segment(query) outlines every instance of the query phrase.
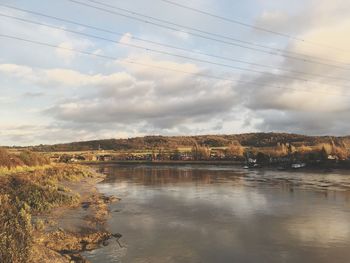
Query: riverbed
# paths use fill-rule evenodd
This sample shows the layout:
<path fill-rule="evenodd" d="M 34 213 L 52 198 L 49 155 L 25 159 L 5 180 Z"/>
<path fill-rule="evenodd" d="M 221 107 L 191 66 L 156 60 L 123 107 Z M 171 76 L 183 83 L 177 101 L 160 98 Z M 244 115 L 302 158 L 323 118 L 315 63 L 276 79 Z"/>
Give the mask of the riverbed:
<path fill-rule="evenodd" d="M 98 171 L 107 175 L 106 179 L 98 185 L 98 190 L 107 195 L 114 195 L 120 197 L 121 201 L 111 206 L 111 216 L 107 224 L 111 232 L 123 234 L 118 243 L 114 240 L 102 248 L 83 254 L 93 263 L 115 262 L 172 263 L 200 262 L 204 263 L 221 262 L 328 262 L 350 262 L 350 172 L 326 172 L 322 171 L 294 172 L 263 170 L 245 170 L 235 166 L 183 165 L 164 166 L 140 165 L 100 165 Z"/>

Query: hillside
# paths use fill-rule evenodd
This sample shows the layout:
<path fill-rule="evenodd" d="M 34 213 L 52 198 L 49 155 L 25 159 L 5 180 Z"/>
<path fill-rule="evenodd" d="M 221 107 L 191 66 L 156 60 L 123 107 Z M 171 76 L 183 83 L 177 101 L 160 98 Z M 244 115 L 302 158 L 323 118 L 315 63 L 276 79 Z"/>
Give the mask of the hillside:
<path fill-rule="evenodd" d="M 96 150 L 100 148 L 106 150 L 136 150 L 160 148 L 170 149 L 174 149 L 178 147 L 191 147 L 195 144 L 204 145 L 211 147 L 224 147 L 229 145 L 233 142 L 239 142 L 242 146 L 249 147 L 267 147 L 276 146 L 277 143 L 290 143 L 296 146 L 302 146 L 300 145 L 311 146 L 323 143 L 329 143 L 333 141 L 335 145 L 350 147 L 350 136 L 345 137 L 323 136 L 308 136 L 295 134 L 279 133 L 248 133 L 246 134 L 222 135 L 179 136 L 150 136 L 122 139 L 113 139 L 86 141 L 52 145 L 43 145 L 31 147 L 34 151 L 44 151 L 48 152 L 63 151 L 77 151 Z"/>

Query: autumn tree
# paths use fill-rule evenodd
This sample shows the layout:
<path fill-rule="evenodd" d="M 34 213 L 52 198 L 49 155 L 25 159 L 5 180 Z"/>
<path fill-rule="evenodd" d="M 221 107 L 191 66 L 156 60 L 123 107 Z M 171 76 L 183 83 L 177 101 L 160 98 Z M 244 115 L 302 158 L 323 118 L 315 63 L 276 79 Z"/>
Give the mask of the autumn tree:
<path fill-rule="evenodd" d="M 313 151 L 312 147 L 308 146 L 305 146 L 304 144 L 302 145 L 301 146 L 297 148 L 297 152 L 301 154 L 305 154 L 309 153 Z"/>
<path fill-rule="evenodd" d="M 195 161 L 196 160 L 208 160 L 210 157 L 210 149 L 208 147 L 204 146 L 200 146 L 197 144 L 195 144 L 192 148 L 192 155 Z"/>
<path fill-rule="evenodd" d="M 347 159 L 349 156 L 349 152 L 346 148 L 345 146 L 337 146 L 333 141 L 330 143 L 326 143 L 318 145 L 319 149 L 320 147 L 322 152 L 323 151 L 327 156 L 328 158 L 328 155 L 332 155 L 336 156 L 340 159 L 343 160 Z"/>
<path fill-rule="evenodd" d="M 333 149 L 333 154 L 337 156 L 340 160 L 344 160 L 348 159 L 349 155 L 349 154 L 348 150 L 344 147 L 335 146 Z"/>
<path fill-rule="evenodd" d="M 244 153 L 244 149 L 238 141 L 235 141 L 231 143 L 226 150 L 226 155 L 228 158 L 243 157 Z"/>

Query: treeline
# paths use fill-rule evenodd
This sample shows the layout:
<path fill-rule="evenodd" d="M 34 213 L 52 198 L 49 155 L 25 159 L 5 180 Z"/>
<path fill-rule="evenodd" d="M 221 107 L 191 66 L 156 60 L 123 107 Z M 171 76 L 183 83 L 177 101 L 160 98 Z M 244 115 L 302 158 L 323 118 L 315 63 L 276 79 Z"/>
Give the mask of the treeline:
<path fill-rule="evenodd" d="M 181 160 L 182 155 L 183 156 L 192 160 L 227 160 L 248 161 L 248 159 L 255 159 L 258 163 L 263 164 L 287 162 L 295 162 L 302 161 L 310 163 L 317 162 L 324 162 L 328 160 L 339 161 L 349 160 L 350 154 L 348 148 L 343 145 L 336 145 L 333 141 L 329 143 L 323 143 L 312 146 L 307 146 L 303 145 L 299 146 L 295 146 L 290 143 L 277 143 L 277 145 L 273 147 L 244 147 L 237 141 L 230 143 L 230 145 L 224 149 L 211 149 L 210 147 L 196 144 L 192 148 L 190 154 L 181 154 L 178 150 L 168 156 L 160 151 L 157 156 L 161 159 L 166 159 Z"/>
<path fill-rule="evenodd" d="M 298 147 L 291 144 L 282 144 L 278 143 L 276 147 L 265 149 L 255 149 L 250 152 L 250 156 L 256 158 L 258 163 L 267 163 L 296 162 L 305 162 L 311 164 L 313 163 L 316 164 L 332 161 L 344 161 L 349 159 L 350 155 L 348 148 L 344 146 L 336 145 L 333 143 L 324 143 L 318 144 L 314 146 L 308 146 L 302 145 Z"/>
<path fill-rule="evenodd" d="M 324 143 L 333 143 L 342 147 L 350 147 L 350 137 L 313 136 L 307 136 L 295 134 L 279 133 L 246 133 L 248 134 L 226 135 L 212 135 L 190 136 L 149 136 L 124 139 L 117 139 L 99 140 L 69 143 L 65 144 L 49 145 L 43 145 L 32 147 L 32 150 L 39 151 L 55 152 L 60 151 L 64 152 L 69 151 L 85 151 L 102 149 L 105 150 L 114 150 L 118 151 L 153 149 L 158 148 L 171 149 L 175 149 L 179 147 L 192 147 L 195 145 L 200 145 L 210 147 L 227 147 L 233 142 L 237 142 L 244 147 L 275 147 L 278 143 L 285 144 L 292 144 L 296 147 L 307 146 L 305 147 L 318 145 Z"/>
<path fill-rule="evenodd" d="M 244 159 L 247 154 L 247 150 L 237 141 L 234 141 L 230 143 L 226 149 L 216 149 L 215 151 L 211 150 L 208 146 L 205 146 L 197 144 L 194 145 L 191 150 L 191 156 L 193 160 L 208 160 L 212 159 L 219 160 L 240 160 L 240 161 L 244 160 Z"/>
<path fill-rule="evenodd" d="M 21 166 L 39 166 L 46 165 L 50 163 L 50 160 L 44 156 L 38 153 L 27 150 L 22 151 L 17 154 L 11 153 L 6 149 L 4 148 L 0 148 L 0 167 L 4 167 L 5 168 L 10 169 Z"/>

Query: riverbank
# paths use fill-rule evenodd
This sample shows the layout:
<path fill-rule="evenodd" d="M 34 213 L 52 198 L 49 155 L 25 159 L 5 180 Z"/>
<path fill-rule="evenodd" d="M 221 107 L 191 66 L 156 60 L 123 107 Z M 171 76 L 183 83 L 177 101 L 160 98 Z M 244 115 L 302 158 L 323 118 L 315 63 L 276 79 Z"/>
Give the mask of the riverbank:
<path fill-rule="evenodd" d="M 335 170 L 343 170 L 345 171 L 350 170 L 350 161 L 340 161 L 336 162 L 332 161 L 308 163 L 305 163 L 305 166 L 301 166 L 297 168 L 293 168 L 291 163 L 288 164 L 284 163 L 264 164 L 256 165 L 246 165 L 246 162 L 231 160 L 232 161 L 220 160 L 182 161 L 166 160 L 152 161 L 148 160 L 114 160 L 110 161 L 88 161 L 80 162 L 78 163 L 91 166 L 106 165 L 132 165 L 165 166 L 188 165 L 229 166 L 233 166 L 240 167 L 245 169 L 254 170 L 259 170 L 263 169 L 268 170 L 279 170 L 293 172 L 299 172 L 316 171 L 321 172 Z"/>
<path fill-rule="evenodd" d="M 168 160 L 162 161 L 138 160 L 113 160 L 111 161 L 90 161 L 78 162 L 81 164 L 91 165 L 108 164 L 118 164 L 133 165 L 137 164 L 154 165 L 197 165 L 195 164 L 202 165 L 242 165 L 242 162 L 236 161 L 205 161 L 207 160 L 199 161 L 178 161 L 174 160 L 166 161 Z"/>
<path fill-rule="evenodd" d="M 109 213 L 108 204 L 118 200 L 117 198 L 104 196 L 97 191 L 96 186 L 104 177 L 86 166 L 55 164 L 27 171 L 0 175 L 0 257 L 4 263 L 17 262 L 55 262 L 59 263 L 68 262 L 87 262 L 80 254 L 81 252 L 95 249 L 107 243 L 114 236 L 106 229 L 106 223 Z"/>

